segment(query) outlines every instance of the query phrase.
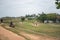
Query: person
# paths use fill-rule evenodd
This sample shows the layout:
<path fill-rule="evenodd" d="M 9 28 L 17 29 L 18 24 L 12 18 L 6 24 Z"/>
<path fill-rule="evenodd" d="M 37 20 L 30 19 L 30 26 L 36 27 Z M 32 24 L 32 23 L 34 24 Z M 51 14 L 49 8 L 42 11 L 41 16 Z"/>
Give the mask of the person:
<path fill-rule="evenodd" d="M 1 22 L 2 23 L 3 23 L 3 19 L 0 20 Z"/>
<path fill-rule="evenodd" d="M 15 26 L 11 20 L 10 24 L 11 25 L 9 26 L 14 28 Z"/>

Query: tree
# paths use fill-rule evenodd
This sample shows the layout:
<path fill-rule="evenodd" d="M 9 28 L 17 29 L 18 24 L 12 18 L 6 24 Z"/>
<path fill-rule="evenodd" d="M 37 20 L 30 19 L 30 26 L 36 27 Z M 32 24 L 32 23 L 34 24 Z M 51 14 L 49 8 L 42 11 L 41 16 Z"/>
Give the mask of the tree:
<path fill-rule="evenodd" d="M 55 13 L 51 13 L 47 14 L 41 13 L 43 14 L 39 14 L 41 15 L 37 17 L 38 21 L 40 21 L 44 22 L 46 19 L 47 23 L 49 19 L 50 20 L 54 22 L 55 23 L 57 18 L 57 14 Z M 59 21 L 60 19 L 59 20 L 60 16 L 58 16 Z"/>
<path fill-rule="evenodd" d="M 56 0 L 55 4 L 56 4 L 57 7 L 55 8 L 60 9 L 60 0 Z"/>
<path fill-rule="evenodd" d="M 29 20 L 37 19 L 36 18 L 36 14 L 32 14 L 30 15 L 26 15 L 25 17 Z"/>
<path fill-rule="evenodd" d="M 47 15 L 47 19 L 53 21 L 55 24 L 56 20 L 56 15 L 57 17 L 56 13 L 50 13 L 48 14 Z"/>
<path fill-rule="evenodd" d="M 41 13 L 39 17 L 37 17 L 38 22 L 39 21 L 42 21 L 44 24 L 44 20 L 48 19 L 47 18 L 46 13 L 45 15 L 43 11 L 42 14 Z"/>
<path fill-rule="evenodd" d="M 60 15 L 58 13 L 57 15 L 57 19 L 60 23 Z"/>
<path fill-rule="evenodd" d="M 22 23 L 25 19 L 25 17 L 21 17 L 21 18 Z"/>

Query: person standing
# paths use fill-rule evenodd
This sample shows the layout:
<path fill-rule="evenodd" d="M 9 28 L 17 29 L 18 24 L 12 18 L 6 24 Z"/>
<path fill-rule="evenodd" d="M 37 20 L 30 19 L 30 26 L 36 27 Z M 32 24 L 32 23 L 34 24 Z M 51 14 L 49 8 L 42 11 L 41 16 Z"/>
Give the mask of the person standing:
<path fill-rule="evenodd" d="M 3 19 L 0 20 L 1 22 L 2 23 L 3 23 Z"/>

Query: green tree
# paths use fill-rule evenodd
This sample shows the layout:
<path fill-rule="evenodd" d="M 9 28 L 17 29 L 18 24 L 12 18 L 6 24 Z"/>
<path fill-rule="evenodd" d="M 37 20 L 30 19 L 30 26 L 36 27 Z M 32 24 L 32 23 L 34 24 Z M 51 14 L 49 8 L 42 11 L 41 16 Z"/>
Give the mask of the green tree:
<path fill-rule="evenodd" d="M 24 16 L 29 20 L 33 20 L 36 19 L 36 14 L 30 14 L 32 15 L 28 15 Z"/>
<path fill-rule="evenodd" d="M 59 9 L 60 9 L 60 0 L 56 0 L 55 5 L 56 3 L 56 8 Z"/>
<path fill-rule="evenodd" d="M 51 21 L 56 22 L 56 15 L 57 17 L 56 13 L 50 13 L 48 14 L 47 15 L 47 19 L 49 20 L 53 20 Z"/>
<path fill-rule="evenodd" d="M 41 13 L 39 17 L 37 17 L 38 22 L 39 21 L 42 21 L 44 24 L 44 20 L 48 19 L 47 18 L 46 13 L 45 15 L 43 11 L 42 14 Z"/>
<path fill-rule="evenodd" d="M 25 19 L 25 17 L 21 17 L 21 18 L 22 23 Z"/>
<path fill-rule="evenodd" d="M 58 13 L 57 15 L 57 19 L 60 23 L 60 15 Z"/>

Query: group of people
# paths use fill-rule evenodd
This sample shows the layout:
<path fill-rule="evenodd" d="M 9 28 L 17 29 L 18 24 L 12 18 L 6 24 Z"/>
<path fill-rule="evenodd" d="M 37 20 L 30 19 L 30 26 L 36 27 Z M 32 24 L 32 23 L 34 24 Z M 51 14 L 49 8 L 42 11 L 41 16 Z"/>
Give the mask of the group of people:
<path fill-rule="evenodd" d="M 13 22 L 11 21 L 9 24 L 9 26 L 14 28 L 15 26 Z M 3 19 L 0 19 L 0 23 L 3 23 Z"/>

